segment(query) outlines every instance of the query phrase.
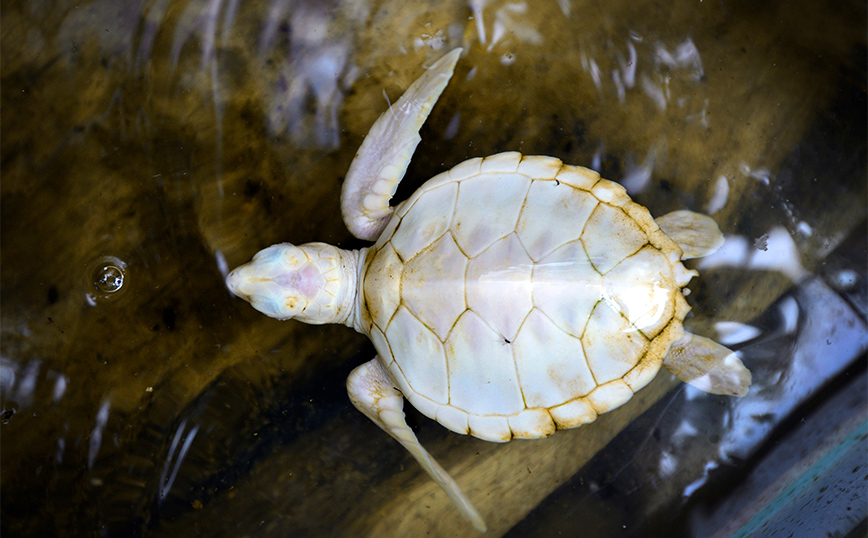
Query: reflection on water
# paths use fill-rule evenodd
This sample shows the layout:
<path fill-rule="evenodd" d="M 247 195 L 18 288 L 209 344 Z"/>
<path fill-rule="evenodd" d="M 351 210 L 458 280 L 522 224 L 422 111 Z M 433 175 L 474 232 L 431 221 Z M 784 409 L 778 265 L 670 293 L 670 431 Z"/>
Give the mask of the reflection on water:
<path fill-rule="evenodd" d="M 470 533 L 448 502 L 400 449 L 353 410 L 343 388 L 349 370 L 372 356 L 374 348 L 351 330 L 271 321 L 230 296 L 224 284 L 225 273 L 270 243 L 322 241 L 358 248 L 341 223 L 338 200 L 342 178 L 371 122 L 444 50 L 465 47 L 456 75 L 432 114 L 398 197 L 405 197 L 427 178 L 468 158 L 515 150 L 593 167 L 624 186 L 656 215 L 683 208 L 711 213 L 729 239 L 721 253 L 696 265 L 702 275 L 692 281 L 690 331 L 725 338 L 754 372 L 755 388 L 742 400 L 706 397 L 661 375 L 629 404 L 585 427 L 540 441 L 495 445 L 454 435 L 408 409 L 419 439 L 456 477 L 489 522 L 489 535 L 517 535 L 646 533 L 669 521 L 682 535 L 713 535 L 728 523 L 758 517 L 732 499 L 748 499 L 760 468 L 795 474 L 778 449 L 801 446 L 804 462 L 839 453 L 864 407 L 834 403 L 866 389 L 845 381 L 859 374 L 866 346 L 865 5 L 858 3 L 640 2 L 589 5 L 573 1 L 330 2 L 152 1 L 148 2 L 4 3 L 0 28 L 2 120 L 0 203 L 0 381 L 3 532 L 12 535 L 441 535 Z M 826 409 L 825 438 L 807 443 L 797 425 Z M 833 464 L 821 476 L 834 484 Z"/>

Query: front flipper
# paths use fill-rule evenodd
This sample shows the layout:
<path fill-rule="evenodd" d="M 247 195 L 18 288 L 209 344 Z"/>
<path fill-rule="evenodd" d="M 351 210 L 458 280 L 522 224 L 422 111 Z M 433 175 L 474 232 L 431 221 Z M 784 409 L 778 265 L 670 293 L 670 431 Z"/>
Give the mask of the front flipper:
<path fill-rule="evenodd" d="M 369 131 L 350 166 L 342 189 L 341 204 L 344 221 L 351 233 L 361 239 L 376 240 L 388 221 L 392 211 L 389 204 L 420 140 L 419 131 L 452 75 L 462 49 L 457 48 L 440 59 L 408 88 L 401 98 L 378 118 Z"/>
<path fill-rule="evenodd" d="M 434 480 L 439 484 L 461 513 L 478 531 L 485 532 L 486 528 L 483 520 L 457 484 L 421 445 L 413 432 L 406 422 L 403 410 L 403 395 L 394 387 L 393 382 L 376 357 L 352 371 L 347 381 L 347 386 L 350 399 L 354 406 L 404 446 Z"/>
<path fill-rule="evenodd" d="M 751 382 L 751 373 L 733 351 L 707 338 L 685 333 L 684 338 L 673 344 L 662 364 L 682 381 L 708 393 L 737 396 L 747 395 Z"/>
<path fill-rule="evenodd" d="M 724 239 L 716 222 L 709 216 L 686 210 L 680 210 L 663 215 L 655 220 L 665 234 L 681 248 L 683 253 L 682 259 L 688 259 L 706 256 L 716 251 L 723 244 Z"/>

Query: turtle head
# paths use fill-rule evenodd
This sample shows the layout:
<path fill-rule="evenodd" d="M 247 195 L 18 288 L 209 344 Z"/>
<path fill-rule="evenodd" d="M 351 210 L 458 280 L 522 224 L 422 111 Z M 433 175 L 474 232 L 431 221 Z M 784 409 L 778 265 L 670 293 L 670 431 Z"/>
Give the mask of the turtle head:
<path fill-rule="evenodd" d="M 229 273 L 226 283 L 232 293 L 245 300 L 262 313 L 280 320 L 294 319 L 313 324 L 336 323 L 347 323 L 353 309 L 355 281 L 355 265 L 351 253 L 323 243 L 311 243 L 299 246 L 284 243 L 271 246 L 257 253 L 249 263 L 238 267 Z"/>

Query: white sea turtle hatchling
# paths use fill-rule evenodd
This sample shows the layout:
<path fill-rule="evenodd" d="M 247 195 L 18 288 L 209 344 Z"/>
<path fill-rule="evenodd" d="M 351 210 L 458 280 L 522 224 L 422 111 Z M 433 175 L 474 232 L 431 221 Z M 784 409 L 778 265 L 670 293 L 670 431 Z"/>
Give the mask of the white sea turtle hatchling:
<path fill-rule="evenodd" d="M 751 375 L 730 349 L 684 331 L 681 324 L 689 309 L 682 290 L 697 272 L 684 268 L 680 259 L 707 255 L 722 244 L 722 233 L 709 217 L 682 210 L 653 221 L 647 209 L 630 200 L 624 188 L 587 169 L 563 164 L 557 158 L 506 153 L 468 160 L 424 183 L 409 199 L 392 208 L 388 205 L 420 139 L 418 131 L 450 78 L 462 49 L 455 49 L 435 63 L 373 125 L 349 169 L 342 191 L 342 214 L 347 227 L 357 237 L 377 242 L 358 251 L 345 251 L 323 243 L 273 245 L 228 275 L 228 288 L 262 312 L 277 319 L 294 318 L 311 324 L 342 323 L 370 337 L 379 356 L 353 370 L 346 384 L 352 404 L 409 450 L 478 531 L 486 529 L 483 520 L 452 478 L 419 443 L 403 417 L 403 397 L 421 412 L 453 431 L 492 441 L 548 437 L 558 429 L 578 427 L 625 403 L 665 366 L 682 380 L 716 394 L 745 395 Z"/>

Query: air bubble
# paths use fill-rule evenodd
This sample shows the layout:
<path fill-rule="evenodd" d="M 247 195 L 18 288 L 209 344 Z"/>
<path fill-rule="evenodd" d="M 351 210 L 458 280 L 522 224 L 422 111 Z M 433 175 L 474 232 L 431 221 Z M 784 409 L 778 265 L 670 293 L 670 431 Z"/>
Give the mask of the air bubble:
<path fill-rule="evenodd" d="M 120 268 L 114 265 L 103 265 L 94 276 L 94 285 L 97 290 L 106 293 L 113 293 L 118 291 L 123 287 L 124 273 Z"/>
<path fill-rule="evenodd" d="M 858 273 L 851 269 L 843 269 L 831 275 L 831 280 L 833 285 L 838 291 L 847 292 L 854 290 L 859 282 L 860 278 Z"/>
<path fill-rule="evenodd" d="M 127 264 L 115 256 L 104 256 L 89 264 L 87 272 L 87 290 L 86 295 L 88 303 L 92 306 L 96 306 L 98 302 L 112 301 L 122 294 L 127 278 Z"/>

